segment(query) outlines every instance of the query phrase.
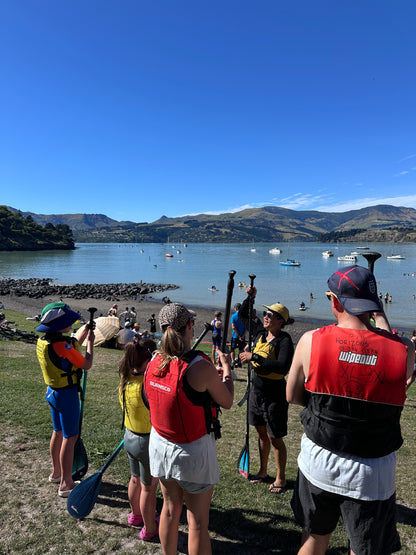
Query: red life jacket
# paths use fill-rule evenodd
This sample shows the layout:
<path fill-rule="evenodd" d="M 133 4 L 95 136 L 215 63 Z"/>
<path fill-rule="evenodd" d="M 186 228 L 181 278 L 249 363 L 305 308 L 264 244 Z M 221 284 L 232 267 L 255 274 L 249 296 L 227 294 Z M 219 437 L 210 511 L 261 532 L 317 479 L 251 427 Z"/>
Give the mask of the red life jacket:
<path fill-rule="evenodd" d="M 403 441 L 400 429 L 400 416 L 405 399 L 407 348 L 398 337 L 383 331 L 353 330 L 332 325 L 317 330 L 313 333 L 310 366 L 305 388 L 310 394 L 307 407 L 300 415 L 306 435 L 316 443 L 330 450 L 347 454 L 373 458 L 386 455 L 399 448 Z"/>
<path fill-rule="evenodd" d="M 148 364 L 144 379 L 145 393 L 149 404 L 151 424 L 159 435 L 174 443 L 190 443 L 212 431 L 212 399 L 208 392 L 197 392 L 188 385 L 185 375 L 191 361 L 197 354 L 209 360 L 210 358 L 198 352 L 188 352 L 180 359 L 176 359 L 170 362 L 159 375 L 159 367 L 162 361 L 162 357 L 158 355 Z"/>

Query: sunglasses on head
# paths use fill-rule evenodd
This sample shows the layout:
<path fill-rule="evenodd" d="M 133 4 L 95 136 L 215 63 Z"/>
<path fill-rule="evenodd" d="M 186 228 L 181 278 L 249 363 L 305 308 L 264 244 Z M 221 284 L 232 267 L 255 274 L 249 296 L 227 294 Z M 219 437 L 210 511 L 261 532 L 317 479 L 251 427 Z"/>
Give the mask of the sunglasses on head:
<path fill-rule="evenodd" d="M 330 291 L 326 291 L 325 294 L 328 300 L 331 301 L 332 296 L 333 297 L 338 298 L 337 295 L 336 295 Z"/>

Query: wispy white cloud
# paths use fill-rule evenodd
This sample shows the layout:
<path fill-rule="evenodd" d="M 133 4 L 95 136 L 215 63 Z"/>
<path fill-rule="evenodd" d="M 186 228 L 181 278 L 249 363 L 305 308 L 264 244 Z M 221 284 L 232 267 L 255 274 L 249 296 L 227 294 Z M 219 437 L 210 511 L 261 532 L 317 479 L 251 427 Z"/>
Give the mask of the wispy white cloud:
<path fill-rule="evenodd" d="M 416 208 L 416 194 L 412 195 L 393 197 L 371 198 L 371 197 L 341 202 L 337 202 L 333 204 L 327 204 L 315 207 L 316 210 L 328 212 L 342 212 L 350 210 L 354 210 L 381 204 L 386 205 L 401 206 L 413 208 Z"/>
<path fill-rule="evenodd" d="M 416 154 L 412 154 L 412 155 L 407 156 L 399 160 L 398 159 L 398 163 L 401 163 L 410 159 L 415 158 L 416 158 Z"/>
<path fill-rule="evenodd" d="M 231 208 L 214 211 L 207 211 L 190 214 L 185 214 L 188 216 L 194 216 L 203 213 L 209 215 L 217 215 L 227 213 L 235 213 L 246 209 L 257 208 L 267 206 L 275 206 L 297 211 L 302 210 L 313 210 L 323 212 L 344 212 L 352 210 L 358 210 L 366 207 L 378 205 L 388 205 L 409 207 L 416 209 L 416 195 L 409 195 L 393 197 L 368 197 L 357 199 L 341 201 L 335 199 L 330 195 L 315 195 L 298 193 L 294 193 L 291 197 L 287 197 L 280 199 L 275 198 L 271 201 L 253 203 L 249 203 Z"/>
<path fill-rule="evenodd" d="M 396 177 L 408 174 L 409 172 L 408 170 L 404 170 L 394 175 Z"/>

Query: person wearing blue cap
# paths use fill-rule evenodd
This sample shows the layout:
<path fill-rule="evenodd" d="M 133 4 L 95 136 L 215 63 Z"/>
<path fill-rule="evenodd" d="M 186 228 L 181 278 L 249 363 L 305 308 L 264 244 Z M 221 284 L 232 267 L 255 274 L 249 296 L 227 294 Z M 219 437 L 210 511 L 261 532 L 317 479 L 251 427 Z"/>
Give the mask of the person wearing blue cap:
<path fill-rule="evenodd" d="M 378 296 L 374 275 L 364 267 L 354 265 L 338 269 L 329 277 L 327 294 L 336 323 L 304 334 L 297 345 L 287 383 L 287 399 L 291 403 L 305 406 L 300 416 L 304 429 L 298 461 L 298 474 L 291 504 L 296 519 L 303 529 L 301 554 L 325 554 L 331 537 L 341 515 L 347 531 L 351 554 L 367 554 L 387 555 L 400 550 L 400 539 L 396 528 L 395 489 L 395 453 L 403 443 L 400 427 L 400 416 L 406 397 L 406 381 L 412 375 L 415 358 L 414 346 L 410 340 L 392 333 Z"/>
<path fill-rule="evenodd" d="M 46 399 L 50 406 L 53 426 L 53 431 L 50 442 L 50 451 L 52 462 L 52 472 L 49 476 L 49 481 L 53 483 L 59 483 L 58 496 L 67 497 L 77 484 L 72 478 L 72 471 L 74 448 L 79 432 L 80 407 L 78 396 L 78 388 L 83 369 L 90 370 L 93 360 L 94 331 L 87 326 L 78 341 L 62 334 L 69 332 L 73 324 L 80 318 L 79 314 L 74 312 L 66 303 L 49 303 L 42 311 L 40 324 L 36 330 L 46 334 L 37 341 L 37 355 L 47 387 Z M 87 339 L 86 353 L 85 358 L 81 353 L 80 345 Z"/>

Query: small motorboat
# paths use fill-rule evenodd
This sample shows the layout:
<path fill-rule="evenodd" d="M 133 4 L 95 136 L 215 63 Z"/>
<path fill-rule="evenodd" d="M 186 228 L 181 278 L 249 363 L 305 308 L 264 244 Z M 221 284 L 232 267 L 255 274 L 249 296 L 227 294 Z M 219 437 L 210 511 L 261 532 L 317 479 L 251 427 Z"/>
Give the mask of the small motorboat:
<path fill-rule="evenodd" d="M 386 257 L 389 260 L 403 260 L 406 258 L 403 256 L 398 254 L 396 255 L 390 255 Z"/>
<path fill-rule="evenodd" d="M 288 259 L 285 261 L 280 261 L 280 265 L 287 266 L 294 266 L 298 267 L 302 264 L 301 263 L 296 261 L 292 259 Z"/>
<path fill-rule="evenodd" d="M 334 256 L 333 252 L 330 250 L 325 250 L 327 251 L 323 251 L 322 254 L 323 258 L 329 258 Z"/>
<path fill-rule="evenodd" d="M 358 258 L 354 255 L 351 254 L 347 255 L 337 257 L 337 260 L 343 262 L 347 262 L 351 264 L 352 264 L 356 263 L 357 259 Z"/>
<path fill-rule="evenodd" d="M 256 248 L 251 248 L 250 251 L 252 252 L 256 252 Z"/>
<path fill-rule="evenodd" d="M 281 249 L 276 247 L 271 249 L 270 248 L 269 253 L 271 254 L 278 255 L 276 254 L 281 254 Z"/>
<path fill-rule="evenodd" d="M 165 256 L 169 258 L 172 258 L 173 257 L 173 253 L 172 255 L 169 251 Z"/>

